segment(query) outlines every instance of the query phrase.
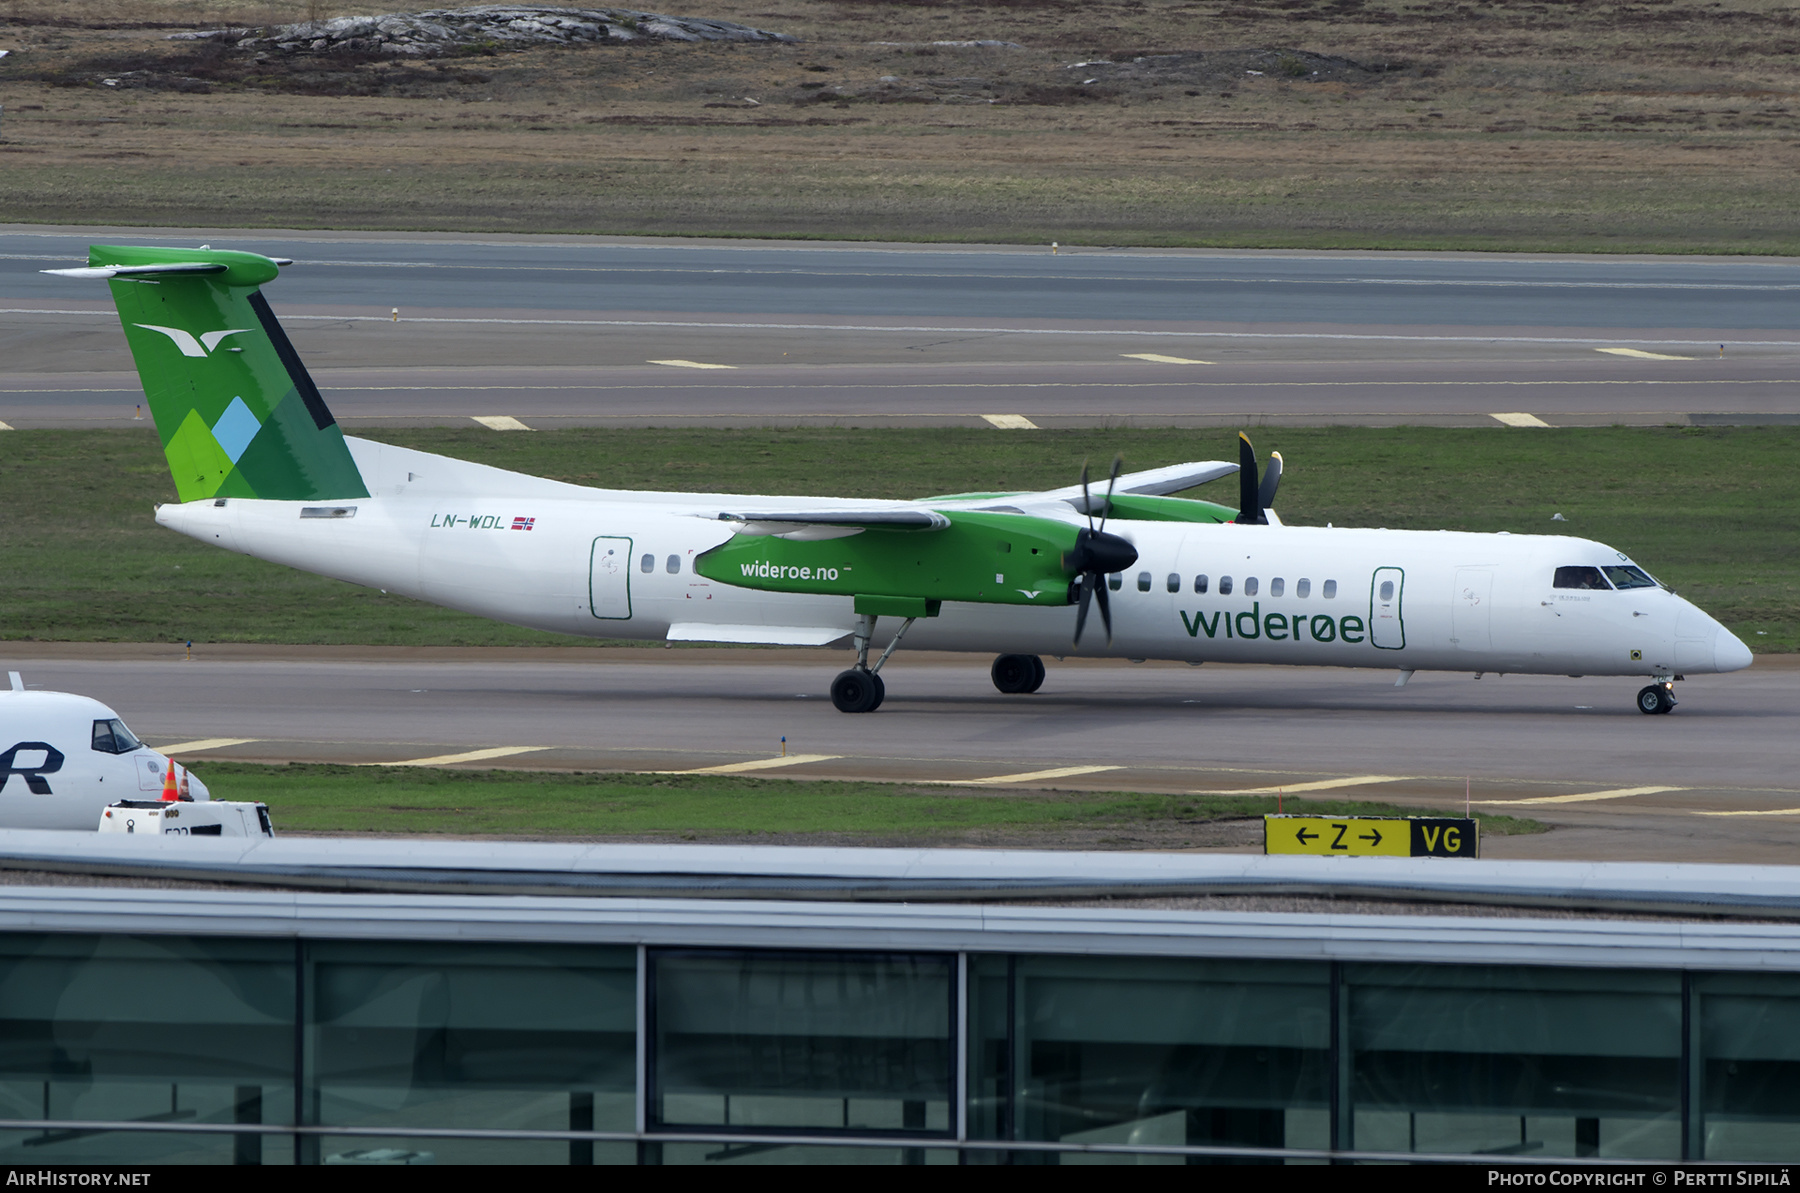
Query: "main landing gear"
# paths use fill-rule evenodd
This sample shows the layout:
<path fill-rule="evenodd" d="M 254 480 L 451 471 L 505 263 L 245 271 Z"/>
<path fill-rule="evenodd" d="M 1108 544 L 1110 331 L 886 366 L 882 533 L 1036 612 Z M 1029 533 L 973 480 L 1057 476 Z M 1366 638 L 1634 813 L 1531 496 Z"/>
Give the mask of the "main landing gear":
<path fill-rule="evenodd" d="M 915 619 L 907 618 L 872 668 L 868 664 L 869 645 L 876 621 L 875 615 L 861 615 L 853 637 L 858 658 L 855 666 L 839 674 L 831 684 L 830 693 L 833 704 L 841 713 L 871 713 L 881 706 L 885 696 L 885 685 L 878 672 L 892 654 Z"/>
<path fill-rule="evenodd" d="M 1007 654 L 998 656 L 991 667 L 991 678 L 998 691 L 1009 694 L 1027 694 L 1037 691 L 1046 679 L 1046 669 L 1041 657 L 1034 655 Z"/>
<path fill-rule="evenodd" d="M 1656 682 L 1641 689 L 1636 698 L 1638 710 L 1646 715 L 1667 714 L 1677 705 L 1673 695 L 1673 680 L 1661 679 Z"/>

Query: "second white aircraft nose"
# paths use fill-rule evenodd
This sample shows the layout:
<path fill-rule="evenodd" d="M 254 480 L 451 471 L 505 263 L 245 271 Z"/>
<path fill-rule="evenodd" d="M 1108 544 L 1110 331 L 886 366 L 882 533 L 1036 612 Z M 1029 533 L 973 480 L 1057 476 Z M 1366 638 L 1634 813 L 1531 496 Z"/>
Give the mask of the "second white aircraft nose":
<path fill-rule="evenodd" d="M 1753 655 L 1748 646 L 1728 630 L 1721 627 L 1715 640 L 1714 653 L 1716 669 L 1720 672 L 1726 672 L 1744 669 L 1750 666 L 1753 660 Z"/>

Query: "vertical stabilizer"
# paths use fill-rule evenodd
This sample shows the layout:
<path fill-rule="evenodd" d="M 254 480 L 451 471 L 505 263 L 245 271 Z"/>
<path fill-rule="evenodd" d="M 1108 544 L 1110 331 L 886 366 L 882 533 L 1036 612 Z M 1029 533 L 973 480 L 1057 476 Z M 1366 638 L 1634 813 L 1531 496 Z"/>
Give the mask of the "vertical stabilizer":
<path fill-rule="evenodd" d="M 226 497 L 304 500 L 365 497 L 369 494 L 348 450 L 341 431 L 261 293 L 260 286 L 278 276 L 281 261 L 245 252 L 102 246 L 91 246 L 88 268 L 45 272 L 108 280 L 181 501 Z"/>

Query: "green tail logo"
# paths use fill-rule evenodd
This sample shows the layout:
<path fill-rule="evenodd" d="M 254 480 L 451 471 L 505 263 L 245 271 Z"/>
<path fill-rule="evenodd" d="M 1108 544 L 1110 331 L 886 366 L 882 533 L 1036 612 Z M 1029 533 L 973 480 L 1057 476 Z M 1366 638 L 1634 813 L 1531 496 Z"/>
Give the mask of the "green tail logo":
<path fill-rule="evenodd" d="M 250 253 L 91 245 L 88 269 L 49 271 L 108 280 L 181 501 L 234 497 L 292 500 L 337 499 L 369 496 L 340 430 L 259 289 L 279 274 L 280 261 Z"/>

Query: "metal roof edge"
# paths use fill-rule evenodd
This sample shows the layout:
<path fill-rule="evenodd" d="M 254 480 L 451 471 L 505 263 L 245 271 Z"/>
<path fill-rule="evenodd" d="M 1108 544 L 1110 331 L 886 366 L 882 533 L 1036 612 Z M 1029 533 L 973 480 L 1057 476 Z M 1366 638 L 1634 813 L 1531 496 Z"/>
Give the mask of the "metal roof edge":
<path fill-rule="evenodd" d="M 974 952 L 1297 960 L 1800 972 L 1800 925 L 1789 924 L 1189 911 L 684 899 L 608 899 L 528 896 L 349 894 L 281 891 L 157 891 L 152 899 L 134 888 L 0 887 L 0 932 L 309 938 L 322 940 L 449 941 L 468 944 L 547 943 L 689 947 Z"/>

